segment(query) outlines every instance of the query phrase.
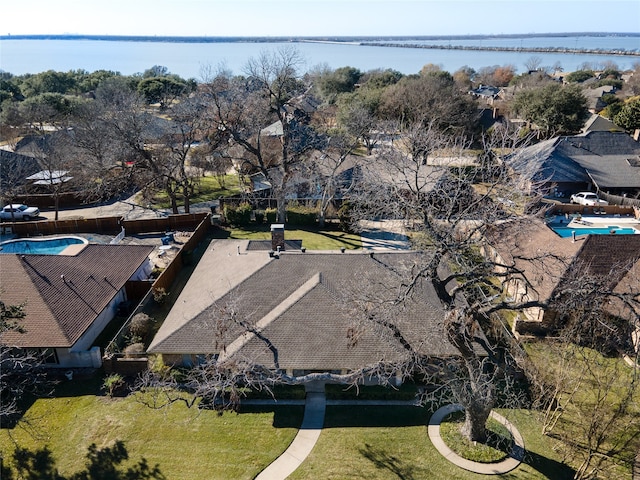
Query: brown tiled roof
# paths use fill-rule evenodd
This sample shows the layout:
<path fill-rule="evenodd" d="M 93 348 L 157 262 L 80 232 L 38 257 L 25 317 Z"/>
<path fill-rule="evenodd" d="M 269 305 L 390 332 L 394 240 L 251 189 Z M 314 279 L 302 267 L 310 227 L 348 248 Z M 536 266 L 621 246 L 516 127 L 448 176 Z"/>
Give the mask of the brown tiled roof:
<path fill-rule="evenodd" d="M 163 332 L 152 344 L 150 352 L 173 354 L 220 354 L 249 359 L 269 367 L 290 368 L 312 370 L 356 369 L 378 361 L 399 360 L 405 353 L 399 341 L 382 334 L 384 329 L 374 327 L 362 317 L 362 310 L 354 306 L 356 297 L 368 298 L 373 314 L 380 318 L 392 319 L 413 349 L 428 355 L 439 356 L 456 355 L 456 351 L 446 338 L 443 326 L 444 311 L 430 284 L 421 287 L 420 294 L 401 305 L 383 308 L 375 302 L 393 297 L 401 278 L 397 272 L 414 262 L 415 253 L 376 253 L 373 258 L 366 254 L 315 253 L 286 253 L 254 271 L 242 282 L 169 332 Z M 260 335 L 241 337 L 246 328 L 229 321 L 220 329 L 221 310 L 234 313 L 237 319 L 259 327 Z M 201 295 L 207 296 L 206 285 L 199 284 L 185 287 L 201 289 Z M 227 257 L 230 264 L 241 256 Z M 173 309 L 182 309 L 179 298 Z"/>
<path fill-rule="evenodd" d="M 640 235 L 590 235 L 585 241 L 579 255 L 580 262 L 587 268 L 587 272 L 592 275 L 605 276 L 612 274 L 612 287 L 619 282 L 622 278 L 640 258 Z"/>
<path fill-rule="evenodd" d="M 91 325 L 96 318 L 146 259 L 154 248 L 147 246 L 117 245 L 100 245 L 90 244 L 75 256 L 59 255 L 0 255 L 2 272 L 0 294 L 3 301 L 8 304 L 25 304 L 26 317 L 21 322 L 26 334 L 11 333 L 4 336 L 3 341 L 16 346 L 39 348 L 50 347 L 71 347 Z"/>

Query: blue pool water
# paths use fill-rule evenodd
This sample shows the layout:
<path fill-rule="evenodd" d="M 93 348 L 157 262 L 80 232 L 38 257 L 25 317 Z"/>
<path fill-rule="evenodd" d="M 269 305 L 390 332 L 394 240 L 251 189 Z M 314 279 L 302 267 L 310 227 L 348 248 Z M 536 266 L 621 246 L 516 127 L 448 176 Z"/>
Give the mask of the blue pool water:
<path fill-rule="evenodd" d="M 47 239 L 31 239 L 11 240 L 0 243 L 0 254 L 36 254 L 55 255 L 59 254 L 70 245 L 89 243 L 85 240 L 78 237 L 59 237 Z"/>
<path fill-rule="evenodd" d="M 554 224 L 549 224 L 550 228 L 562 238 L 567 238 L 572 237 L 572 232 L 575 232 L 576 236 L 581 236 L 590 234 L 601 235 L 608 235 L 613 231 L 617 234 L 633 234 L 640 233 L 633 228 L 622 228 L 618 226 L 609 226 L 602 228 L 571 228 L 564 226 L 554 226 Z"/>

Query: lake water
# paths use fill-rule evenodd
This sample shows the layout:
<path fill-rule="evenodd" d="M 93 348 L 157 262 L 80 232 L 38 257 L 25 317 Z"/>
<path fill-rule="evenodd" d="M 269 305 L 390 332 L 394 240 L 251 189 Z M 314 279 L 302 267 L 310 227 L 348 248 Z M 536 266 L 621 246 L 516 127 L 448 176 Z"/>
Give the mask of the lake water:
<path fill-rule="evenodd" d="M 166 66 L 169 71 L 185 78 L 203 79 L 203 68 L 224 65 L 234 73 L 240 74 L 249 59 L 266 50 L 270 51 L 293 43 L 273 42 L 254 43 L 235 42 L 195 43 L 83 40 L 1 39 L 0 44 L 0 69 L 14 74 L 37 73 L 48 70 L 64 71 L 82 69 L 90 72 L 103 69 L 116 71 L 126 75 L 140 73 L 155 65 Z M 513 64 L 519 72 L 523 72 L 525 62 L 532 56 L 540 57 L 542 66 L 552 66 L 559 62 L 565 72 L 573 71 L 588 63 L 596 67 L 607 62 L 615 62 L 621 70 L 630 69 L 640 60 L 638 56 L 454 50 L 443 50 L 371 46 L 343 43 L 295 42 L 295 46 L 306 60 L 305 71 L 324 63 L 331 68 L 351 66 L 364 71 L 391 68 L 406 74 L 418 73 L 425 64 L 435 64 L 452 73 L 465 65 L 477 69 L 486 66 Z M 594 48 L 636 50 L 640 49 L 640 36 L 619 36 L 603 37 L 577 36 L 573 37 L 535 37 L 464 40 L 429 40 L 429 43 L 441 45 L 479 45 L 484 46 Z M 403 40 L 402 43 L 420 43 L 413 40 Z"/>

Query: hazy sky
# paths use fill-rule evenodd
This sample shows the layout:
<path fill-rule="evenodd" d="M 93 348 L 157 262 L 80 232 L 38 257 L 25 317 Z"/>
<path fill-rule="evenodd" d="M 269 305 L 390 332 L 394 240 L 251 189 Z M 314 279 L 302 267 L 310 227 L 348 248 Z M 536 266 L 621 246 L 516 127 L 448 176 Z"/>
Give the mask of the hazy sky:
<path fill-rule="evenodd" d="M 1 34 L 64 34 L 211 36 L 311 36 L 334 35 L 425 35 L 581 32 L 640 32 L 640 0 L 564 0 L 546 1 L 516 0 L 210 0 L 30 0 L 26 2 L 3 1 Z"/>

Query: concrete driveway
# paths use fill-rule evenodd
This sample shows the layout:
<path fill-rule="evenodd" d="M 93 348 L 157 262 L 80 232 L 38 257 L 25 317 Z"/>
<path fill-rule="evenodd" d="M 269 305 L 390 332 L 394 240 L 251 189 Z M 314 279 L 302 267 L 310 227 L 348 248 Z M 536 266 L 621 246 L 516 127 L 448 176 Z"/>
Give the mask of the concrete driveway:
<path fill-rule="evenodd" d="M 148 206 L 141 205 L 136 202 L 136 194 L 126 199 L 102 205 L 60 209 L 58 217 L 60 220 L 69 219 L 110 217 L 123 217 L 127 220 L 131 220 L 162 217 L 171 214 L 171 209 L 159 209 Z M 219 206 L 219 200 L 213 200 L 211 201 L 193 204 L 190 209 L 191 213 L 207 212 L 211 212 L 211 206 Z M 51 220 L 55 219 L 55 213 L 52 209 L 46 210 L 41 210 L 40 220 L 44 219 Z M 185 211 L 181 207 L 180 212 Z"/>

